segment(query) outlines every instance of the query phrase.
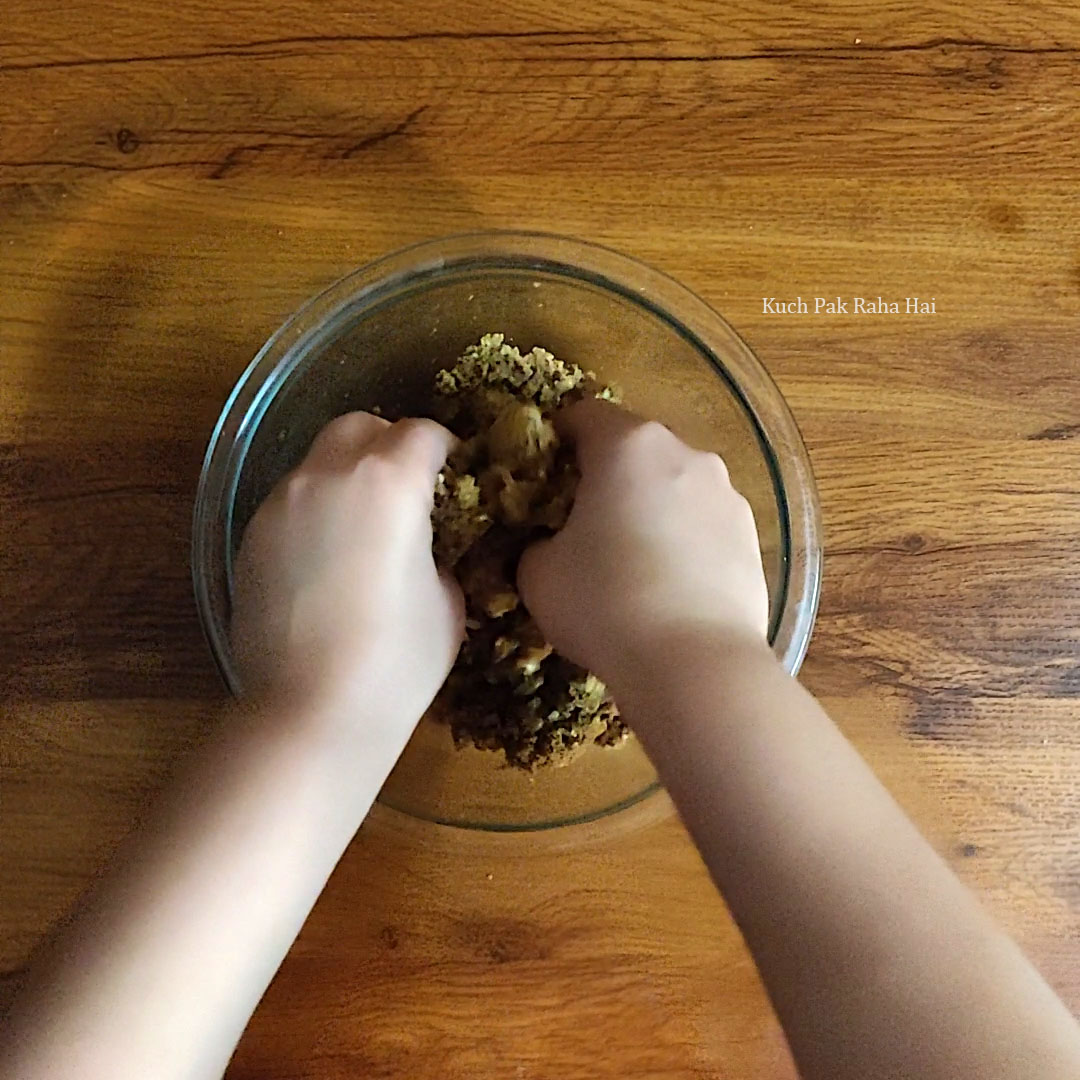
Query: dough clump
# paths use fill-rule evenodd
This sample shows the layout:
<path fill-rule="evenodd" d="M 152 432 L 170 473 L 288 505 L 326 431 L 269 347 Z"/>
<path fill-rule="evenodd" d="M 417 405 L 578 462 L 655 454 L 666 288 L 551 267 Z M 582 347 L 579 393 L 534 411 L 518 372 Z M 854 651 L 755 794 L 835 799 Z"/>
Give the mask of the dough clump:
<path fill-rule="evenodd" d="M 508 764 L 527 770 L 550 764 L 564 764 L 589 742 L 615 746 L 628 733 L 604 684 L 597 677 L 555 653 L 523 605 L 515 585 L 518 560 L 528 544 L 562 527 L 570 512 L 578 477 L 572 449 L 561 443 L 551 419 L 558 409 L 588 395 L 618 401 L 618 392 L 598 384 L 593 374 L 536 346 L 525 354 L 494 332 L 468 348 L 454 365 L 435 376 L 436 417 L 462 440 L 438 478 L 433 515 L 435 556 L 440 565 L 452 569 L 462 586 L 467 604 L 467 638 L 437 703 L 436 714 L 448 717 L 455 743 L 503 752 Z"/>

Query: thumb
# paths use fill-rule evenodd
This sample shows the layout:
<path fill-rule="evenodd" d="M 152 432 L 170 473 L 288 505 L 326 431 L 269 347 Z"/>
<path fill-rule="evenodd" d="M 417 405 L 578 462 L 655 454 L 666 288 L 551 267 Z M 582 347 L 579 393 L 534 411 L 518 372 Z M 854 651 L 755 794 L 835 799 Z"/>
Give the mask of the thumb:
<path fill-rule="evenodd" d="M 551 567 L 557 564 L 557 536 L 536 541 L 528 546 L 520 558 L 517 571 L 517 588 L 530 614 L 543 626 L 543 619 L 547 609 L 547 601 L 551 591 Z"/>

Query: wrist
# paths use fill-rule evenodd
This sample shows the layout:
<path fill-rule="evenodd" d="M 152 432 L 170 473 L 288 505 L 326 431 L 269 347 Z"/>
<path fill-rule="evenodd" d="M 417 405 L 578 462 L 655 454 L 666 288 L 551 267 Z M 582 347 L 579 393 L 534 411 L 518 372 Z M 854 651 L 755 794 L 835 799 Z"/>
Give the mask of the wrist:
<path fill-rule="evenodd" d="M 244 685 L 242 697 L 260 707 L 290 717 L 290 723 L 329 733 L 379 732 L 385 734 L 403 746 L 435 695 L 449 667 L 434 669 L 415 648 L 410 655 L 400 642 L 386 634 L 369 641 L 345 640 L 343 634 L 340 640 L 308 648 L 293 647 L 287 655 L 241 672 Z"/>
<path fill-rule="evenodd" d="M 284 739 L 293 744 L 299 753 L 336 755 L 353 770 L 361 762 L 369 764 L 375 772 L 389 772 L 411 736 L 419 717 L 378 696 L 348 693 L 329 687 L 318 693 L 281 687 L 243 696 L 239 706 L 244 725 L 256 739 Z"/>
<path fill-rule="evenodd" d="M 745 663 L 759 664 L 778 663 L 765 637 L 750 630 L 728 625 L 708 619 L 690 619 L 673 620 L 628 634 L 622 643 L 611 673 L 613 683 L 634 684 L 671 678 L 679 679 L 682 670 L 688 666 L 706 667 L 721 677 L 733 674 Z"/>
<path fill-rule="evenodd" d="M 721 701 L 730 695 L 747 693 L 746 686 L 758 687 L 773 680 L 789 678 L 765 638 L 750 632 L 706 622 L 674 624 L 636 639 L 625 648 L 608 679 L 614 698 L 634 729 L 646 737 L 653 728 L 678 729 L 700 711 L 691 704 L 705 700 Z"/>

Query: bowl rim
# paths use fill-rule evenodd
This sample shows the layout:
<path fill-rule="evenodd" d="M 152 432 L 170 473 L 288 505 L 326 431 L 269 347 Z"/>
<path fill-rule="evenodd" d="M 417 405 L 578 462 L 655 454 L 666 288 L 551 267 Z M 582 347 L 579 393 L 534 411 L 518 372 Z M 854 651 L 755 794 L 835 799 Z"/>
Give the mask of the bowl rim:
<path fill-rule="evenodd" d="M 820 506 L 809 457 L 795 418 L 776 384 L 747 343 L 710 304 L 664 271 L 600 244 L 546 232 L 509 230 L 482 230 L 426 239 L 383 255 L 343 275 L 298 307 L 264 343 L 239 377 L 222 408 L 206 447 L 193 508 L 191 568 L 196 604 L 203 633 L 225 685 L 237 697 L 242 689 L 230 655 L 227 615 L 212 593 L 224 594 L 226 606 L 232 590 L 232 513 L 246 455 L 264 413 L 295 367 L 345 321 L 391 298 L 405 285 L 418 286 L 464 268 L 521 270 L 560 275 L 596 286 L 645 308 L 690 343 L 711 365 L 746 412 L 770 471 L 779 514 L 783 558 L 782 595 L 770 628 L 770 643 L 787 672 L 797 674 L 808 647 L 820 599 L 822 556 Z M 654 783 L 640 793 L 596 814 L 555 824 L 574 824 L 625 809 L 657 790 Z M 546 823 L 520 826 L 525 832 L 553 826 Z M 507 832 L 506 825 L 473 826 Z"/>

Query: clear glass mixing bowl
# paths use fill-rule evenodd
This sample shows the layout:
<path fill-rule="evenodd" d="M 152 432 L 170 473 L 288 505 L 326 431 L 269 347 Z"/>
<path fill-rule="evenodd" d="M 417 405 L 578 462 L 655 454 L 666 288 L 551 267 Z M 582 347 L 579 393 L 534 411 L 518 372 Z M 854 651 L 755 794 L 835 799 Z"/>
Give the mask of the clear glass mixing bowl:
<path fill-rule="evenodd" d="M 715 450 L 727 461 L 734 483 L 752 504 L 758 524 L 771 600 L 771 642 L 784 667 L 795 673 L 804 657 L 818 604 L 821 554 L 819 512 L 810 464 L 797 427 L 779 391 L 744 342 L 713 309 L 672 279 L 646 265 L 598 246 L 549 234 L 483 233 L 435 240 L 397 252 L 341 279 L 291 317 L 263 347 L 234 388 L 209 442 L 195 505 L 192 560 L 198 609 L 212 652 L 231 691 L 241 691 L 228 640 L 232 562 L 247 520 L 278 479 L 302 458 L 317 430 L 340 412 L 378 407 L 387 418 L 426 413 L 434 374 L 485 333 L 501 331 L 524 350 L 538 344 L 595 372 L 602 381 L 619 384 L 628 408 L 662 421 L 694 446 Z M 429 716 L 421 724 L 379 798 L 387 805 L 427 821 L 492 830 L 536 829 L 587 821 L 632 805 L 658 789 L 656 773 L 635 740 L 613 749 L 591 746 L 568 765 L 528 774 L 506 767 L 497 753 L 453 747 L 448 728 Z"/>

